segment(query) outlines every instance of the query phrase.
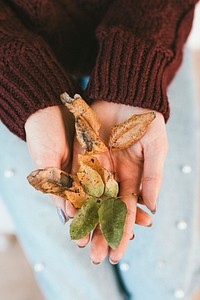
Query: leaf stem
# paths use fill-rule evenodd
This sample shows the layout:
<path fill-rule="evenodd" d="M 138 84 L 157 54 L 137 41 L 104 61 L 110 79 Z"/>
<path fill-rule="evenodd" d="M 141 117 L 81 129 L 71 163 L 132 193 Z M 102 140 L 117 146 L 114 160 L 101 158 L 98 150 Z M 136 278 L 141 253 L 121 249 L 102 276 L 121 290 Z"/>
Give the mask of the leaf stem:
<path fill-rule="evenodd" d="M 134 193 L 129 193 L 131 194 L 126 194 L 119 196 L 115 197 L 118 198 L 116 199 L 125 197 L 130 196 L 132 196 L 135 197 L 133 196 L 138 197 L 138 200 L 142 200 L 142 196 L 138 194 Z"/>
<path fill-rule="evenodd" d="M 115 180 L 116 178 L 115 179 L 116 175 L 114 161 L 112 156 L 112 152 L 110 147 L 109 146 L 108 150 L 111 162 L 111 170 L 112 168 L 111 172 L 113 175 Z"/>

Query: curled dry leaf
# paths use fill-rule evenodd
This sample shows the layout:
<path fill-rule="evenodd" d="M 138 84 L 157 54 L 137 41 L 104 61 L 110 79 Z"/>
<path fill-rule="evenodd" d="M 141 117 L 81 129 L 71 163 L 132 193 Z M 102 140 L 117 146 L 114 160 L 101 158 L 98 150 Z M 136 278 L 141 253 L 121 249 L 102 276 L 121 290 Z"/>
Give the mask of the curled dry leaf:
<path fill-rule="evenodd" d="M 99 154 L 105 152 L 107 149 L 106 145 L 104 143 L 101 139 L 95 132 L 83 117 L 79 117 L 75 119 L 75 124 L 77 139 L 79 142 L 82 148 L 85 149 L 88 154 Z"/>
<path fill-rule="evenodd" d="M 147 130 L 148 127 L 150 123 L 154 120 L 156 116 L 155 112 L 149 112 L 149 113 L 133 115 L 133 116 L 124 122 L 112 128 L 110 137 L 109 142 L 109 147 L 113 150 L 125 149 L 131 146 L 140 140 Z"/>
<path fill-rule="evenodd" d="M 79 164 L 81 164 L 82 163 L 90 167 L 96 171 L 101 177 L 104 183 L 105 188 L 103 194 L 108 197 L 115 197 L 118 195 L 119 189 L 118 183 L 115 180 L 111 172 L 110 172 L 103 167 L 101 165 L 97 157 L 88 155 L 80 155 L 78 156 Z"/>
<path fill-rule="evenodd" d="M 88 104 L 82 99 L 80 95 L 76 94 L 72 99 L 65 91 L 64 93 L 60 95 L 61 100 L 74 115 L 75 118 L 82 116 L 84 119 L 90 126 L 94 131 L 97 134 L 99 134 L 99 132 L 101 125 L 99 119 L 96 114 Z"/>
<path fill-rule="evenodd" d="M 71 202 L 76 208 L 80 208 L 87 197 L 89 197 L 84 191 L 83 187 L 80 184 L 76 175 L 72 175 L 53 167 L 48 167 L 50 168 L 41 169 L 31 172 L 27 178 L 30 184 L 36 189 L 44 193 L 54 194 L 63 198 Z"/>
<path fill-rule="evenodd" d="M 99 132 L 101 124 L 95 112 L 87 104 L 81 97 L 81 96 L 77 94 L 72 99 L 66 92 L 60 95 L 61 100 L 74 115 L 75 119 L 75 125 L 77 138 L 82 148 L 89 154 L 99 154 L 104 152 L 108 149 L 99 136 Z"/>

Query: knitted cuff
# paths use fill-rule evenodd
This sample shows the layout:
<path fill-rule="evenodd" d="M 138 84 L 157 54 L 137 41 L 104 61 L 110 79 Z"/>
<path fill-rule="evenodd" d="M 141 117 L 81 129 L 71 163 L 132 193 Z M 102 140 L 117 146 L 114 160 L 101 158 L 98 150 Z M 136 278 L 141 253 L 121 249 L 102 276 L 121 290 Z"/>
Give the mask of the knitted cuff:
<path fill-rule="evenodd" d="M 38 110 L 51 106 L 62 104 L 59 95 L 65 91 L 71 95 L 77 93 L 81 93 L 80 89 L 73 78 L 64 71 L 51 52 L 47 49 L 39 44 L 35 43 L 31 47 L 19 42 L 10 44 L 5 48 L 8 53 L 5 53 L 5 60 L 2 54 L 0 78 L 0 114 L 2 122 L 7 126 L 9 130 L 15 134 L 20 138 L 26 140 L 24 126 L 26 121 L 29 116 Z"/>
<path fill-rule="evenodd" d="M 168 81 L 167 68 L 172 59 L 173 54 L 171 51 L 151 42 L 148 43 L 140 40 L 129 33 L 125 33 L 122 31 L 112 29 L 108 34 L 101 33 L 97 35 L 100 41 L 100 46 L 96 64 L 91 77 L 88 87 L 86 91 L 86 95 L 91 101 L 96 100 L 101 100 L 152 109 L 160 112 L 163 114 L 166 121 L 169 117 L 169 106 L 166 91 Z"/>

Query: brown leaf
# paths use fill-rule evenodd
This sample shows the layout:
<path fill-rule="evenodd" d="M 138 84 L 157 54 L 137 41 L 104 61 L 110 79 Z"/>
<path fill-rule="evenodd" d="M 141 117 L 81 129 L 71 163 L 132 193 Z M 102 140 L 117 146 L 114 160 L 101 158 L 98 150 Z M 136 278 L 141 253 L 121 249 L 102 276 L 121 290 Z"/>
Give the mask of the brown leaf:
<path fill-rule="evenodd" d="M 84 191 L 78 180 L 77 175 L 72 175 L 53 167 L 43 169 L 39 169 L 30 173 L 27 178 L 30 184 L 36 189 L 45 193 L 53 194 L 61 197 L 71 202 L 76 208 L 80 208 L 85 200 L 88 196 Z"/>
<path fill-rule="evenodd" d="M 90 167 L 100 174 L 103 180 L 104 173 L 103 169 L 104 169 L 101 165 L 98 159 L 97 158 L 97 157 L 90 155 L 83 155 L 79 154 L 78 157 L 78 161 L 80 166 L 82 163 Z"/>
<path fill-rule="evenodd" d="M 103 142 L 100 138 L 95 132 L 92 128 L 86 121 L 83 117 L 79 116 L 81 117 L 76 118 L 75 121 L 75 125 L 77 138 L 82 148 L 85 149 L 88 154 L 99 154 L 105 152 L 107 149 L 106 145 Z"/>
<path fill-rule="evenodd" d="M 60 95 L 62 101 L 73 114 L 74 114 L 75 118 L 82 116 L 85 120 L 95 132 L 97 134 L 99 134 L 99 129 L 100 131 L 101 124 L 96 114 L 90 106 L 82 99 L 80 95 L 76 94 L 75 96 L 74 94 L 74 98 L 68 97 L 70 96 L 66 93 L 64 93 Z"/>
<path fill-rule="evenodd" d="M 130 118 L 124 122 L 112 128 L 110 137 L 109 142 L 109 147 L 113 150 L 124 149 L 129 147 L 134 144 L 140 140 L 147 130 L 150 123 L 154 120 L 156 116 L 155 112 L 147 112 L 149 113 L 142 114 L 138 114 L 134 115 Z"/>

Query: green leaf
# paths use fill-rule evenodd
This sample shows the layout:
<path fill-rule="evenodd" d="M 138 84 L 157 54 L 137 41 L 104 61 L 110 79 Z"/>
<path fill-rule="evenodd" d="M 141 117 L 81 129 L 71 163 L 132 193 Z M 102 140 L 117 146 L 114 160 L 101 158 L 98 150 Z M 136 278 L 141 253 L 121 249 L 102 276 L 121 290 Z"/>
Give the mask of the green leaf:
<path fill-rule="evenodd" d="M 78 178 L 86 193 L 94 197 L 101 197 L 104 191 L 104 184 L 102 179 L 98 172 L 93 169 L 85 164 L 81 162 L 80 165 L 79 171 L 77 173 Z"/>
<path fill-rule="evenodd" d="M 117 181 L 114 180 L 113 176 L 110 178 L 109 178 L 105 185 L 105 188 L 104 195 L 108 197 L 115 197 L 113 198 L 117 197 L 119 190 L 119 186 L 117 182 Z"/>
<path fill-rule="evenodd" d="M 100 199 L 94 198 L 89 198 L 87 199 L 86 199 L 83 205 L 75 216 L 70 226 L 70 236 L 72 240 L 77 240 L 86 236 L 95 228 L 99 221 L 98 211 L 101 201 Z"/>
<path fill-rule="evenodd" d="M 99 216 L 99 221 L 103 235 L 105 238 L 108 244 L 112 249 L 116 249 L 120 242 L 122 238 L 123 234 L 126 217 L 127 212 L 127 208 L 125 203 L 118 199 L 111 198 L 102 201 L 100 208 L 98 212 Z"/>

